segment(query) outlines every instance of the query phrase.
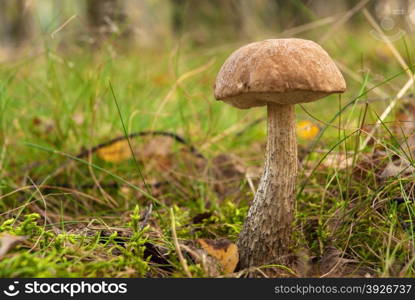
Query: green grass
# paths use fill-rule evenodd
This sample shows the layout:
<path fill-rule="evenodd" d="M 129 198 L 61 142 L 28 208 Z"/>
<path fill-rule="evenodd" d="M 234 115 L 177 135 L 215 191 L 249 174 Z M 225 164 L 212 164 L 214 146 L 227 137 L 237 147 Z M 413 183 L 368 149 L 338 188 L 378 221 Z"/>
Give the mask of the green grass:
<path fill-rule="evenodd" d="M 186 277 L 174 245 L 170 211 L 173 206 L 178 240 L 188 245 L 198 238 L 226 238 L 236 241 L 253 195 L 245 175 L 248 167 L 257 170 L 262 164 L 266 135 L 264 121 L 250 127 L 251 123 L 265 116 L 265 109 L 239 110 L 214 100 L 212 88 L 216 73 L 226 57 L 236 45 L 214 48 L 168 47 L 156 51 L 141 49 L 117 53 L 107 47 L 93 52 L 86 49 L 64 53 L 54 46 L 46 47 L 44 53 L 1 64 L 0 73 L 0 233 L 25 236 L 26 240 L 0 259 L 0 277 Z M 363 102 L 378 96 L 369 84 L 379 85 L 387 96 L 393 97 L 408 79 L 393 56 L 363 28 L 353 35 L 345 29 L 323 45 L 333 57 L 351 70 L 358 78 L 346 73 L 348 92 L 340 98 L 334 96 L 297 108 L 298 120 L 309 119 L 325 129 L 315 141 L 299 140 L 303 165 L 298 187 L 294 252 L 306 254 L 321 269 L 308 272 L 294 268 L 292 272 L 298 276 L 320 276 L 326 273 L 320 263 L 332 246 L 338 249 L 341 257 L 354 260 L 347 272 L 338 270 L 330 276 L 415 276 L 413 174 L 381 179 L 378 174 L 393 156 L 408 157 L 412 165 L 411 154 L 400 145 L 402 138 L 393 123 L 394 113 L 378 128 L 377 142 L 357 151 L 366 135 L 360 128 L 374 123 L 390 101 Z M 204 157 L 199 157 L 189 151 L 189 147 L 168 137 L 150 136 L 132 138 L 131 145 L 137 158 L 114 163 L 102 160 L 96 153 L 76 158 L 77 153 L 124 134 L 123 120 L 127 134 L 142 131 L 169 131 L 180 135 Z M 327 163 L 332 153 L 341 153 L 351 158 L 352 163 L 343 169 Z M 185 254 L 192 276 L 209 276 L 201 265 Z M 402 56 L 414 49 L 412 41 L 394 43 Z M 143 222 L 151 204 L 153 212 Z M 118 114 L 114 94 L 120 109 Z"/>

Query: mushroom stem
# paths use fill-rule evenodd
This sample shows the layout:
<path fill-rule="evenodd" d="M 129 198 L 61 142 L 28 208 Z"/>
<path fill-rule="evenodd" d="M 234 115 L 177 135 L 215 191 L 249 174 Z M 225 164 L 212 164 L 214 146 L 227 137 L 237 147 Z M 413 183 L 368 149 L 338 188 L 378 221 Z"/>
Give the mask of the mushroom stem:
<path fill-rule="evenodd" d="M 239 238 L 238 245 L 240 253 L 240 267 L 245 268 L 270 264 L 289 264 L 291 260 L 290 250 L 295 198 L 295 188 L 298 165 L 297 158 L 297 149 L 295 129 L 295 112 L 294 105 L 283 105 L 268 103 L 268 136 L 265 165 L 263 174 L 258 189 Z"/>

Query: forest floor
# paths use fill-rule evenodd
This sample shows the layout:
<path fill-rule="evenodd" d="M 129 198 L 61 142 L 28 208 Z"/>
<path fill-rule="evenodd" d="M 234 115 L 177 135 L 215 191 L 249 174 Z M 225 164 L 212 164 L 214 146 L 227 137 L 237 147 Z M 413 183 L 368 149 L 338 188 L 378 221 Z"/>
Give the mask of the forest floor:
<path fill-rule="evenodd" d="M 235 244 L 261 174 L 266 138 L 265 109 L 240 110 L 213 99 L 213 86 L 216 73 L 227 56 L 241 44 L 235 43 L 212 47 L 171 46 L 159 51 L 138 49 L 130 52 L 120 51 L 109 42 L 99 50 L 73 49 L 69 54 L 52 46 L 38 53 L 1 63 L 0 71 L 0 277 L 245 277 L 248 271 L 237 269 L 237 250 Z M 323 46 L 337 62 L 348 83 L 347 92 L 341 96 L 334 95 L 313 103 L 297 106 L 300 173 L 298 180 L 293 252 L 298 258 L 295 266 L 264 265 L 255 270 L 259 276 L 266 276 L 265 268 L 276 268 L 282 276 L 300 277 L 307 276 L 343 277 L 415 276 L 415 215 L 412 138 L 415 115 L 411 84 L 413 43 L 405 39 L 389 44 L 374 39 L 368 29 L 353 33 L 348 29 L 323 42 Z M 398 95 L 403 96 L 384 119 L 381 115 Z M 318 41 L 319 33 L 309 37 Z"/>

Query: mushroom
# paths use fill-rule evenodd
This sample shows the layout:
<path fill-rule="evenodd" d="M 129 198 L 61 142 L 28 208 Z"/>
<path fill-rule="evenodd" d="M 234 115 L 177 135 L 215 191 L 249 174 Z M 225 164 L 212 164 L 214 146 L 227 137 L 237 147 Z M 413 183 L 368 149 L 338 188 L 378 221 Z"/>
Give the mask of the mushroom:
<path fill-rule="evenodd" d="M 215 98 L 241 109 L 246 109 L 259 106 L 267 106 L 267 121 L 268 133 L 265 166 L 261 180 L 238 240 L 240 255 L 240 267 L 244 268 L 273 263 L 291 265 L 293 256 L 290 252 L 295 200 L 295 189 L 298 165 L 295 129 L 295 104 L 315 101 L 334 93 L 343 93 L 346 88 L 346 83 L 341 73 L 325 50 L 313 41 L 293 38 L 286 39 L 271 39 L 249 44 L 238 49 L 225 61 L 217 76 L 214 91 Z"/>

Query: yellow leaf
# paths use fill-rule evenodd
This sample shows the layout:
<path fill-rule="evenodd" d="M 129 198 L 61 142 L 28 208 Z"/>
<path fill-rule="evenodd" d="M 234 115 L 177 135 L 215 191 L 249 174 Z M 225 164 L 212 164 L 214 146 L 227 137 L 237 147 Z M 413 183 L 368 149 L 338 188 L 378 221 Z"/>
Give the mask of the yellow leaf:
<path fill-rule="evenodd" d="M 156 85 L 161 86 L 167 85 L 169 82 L 169 77 L 165 74 L 160 74 L 158 75 L 154 77 L 153 76 L 153 81 Z"/>
<path fill-rule="evenodd" d="M 318 134 L 320 130 L 319 127 L 310 121 L 308 120 L 303 120 L 297 123 L 297 125 L 296 132 L 297 130 L 297 135 L 301 138 L 309 140 L 314 139 Z"/>
<path fill-rule="evenodd" d="M 127 141 L 126 140 L 122 140 L 110 145 L 99 149 L 97 152 L 98 156 L 105 161 L 114 163 L 118 163 L 131 157 L 131 152 Z"/>
<path fill-rule="evenodd" d="M 239 255 L 237 246 L 229 241 L 225 239 L 216 240 L 202 239 L 197 240 L 203 249 L 211 256 L 217 259 L 217 260 L 223 268 L 225 273 L 233 273 L 239 261 Z"/>
<path fill-rule="evenodd" d="M 380 43 L 383 45 L 378 46 L 375 50 L 378 57 L 380 57 L 380 59 L 385 60 L 390 59 L 394 57 L 394 55 L 392 51 L 389 46 L 385 43 Z"/>

